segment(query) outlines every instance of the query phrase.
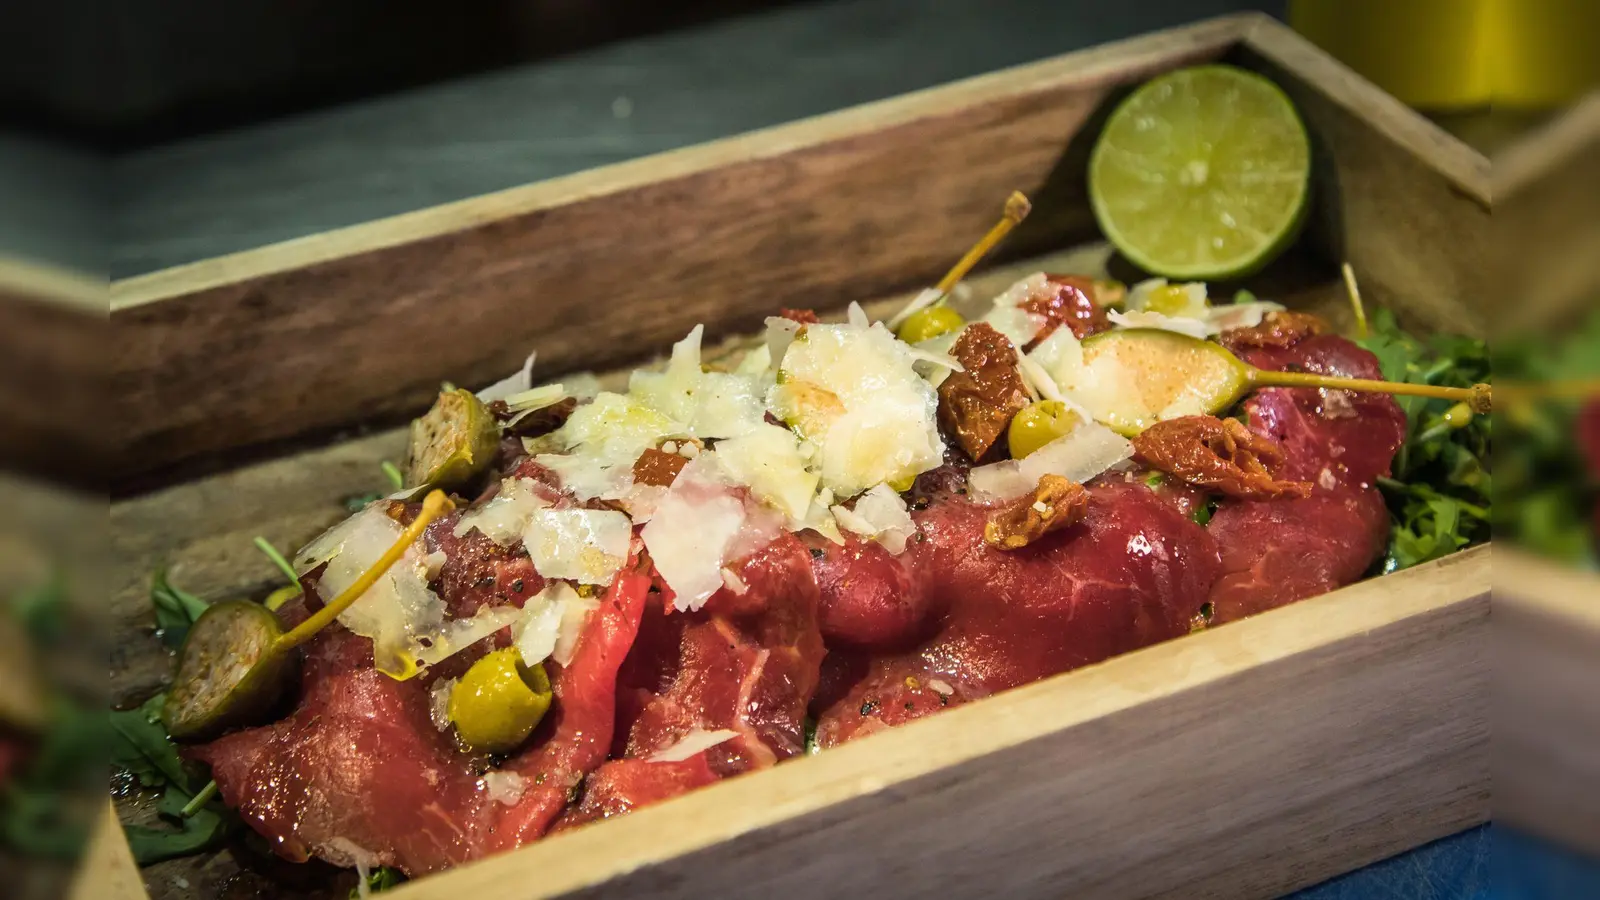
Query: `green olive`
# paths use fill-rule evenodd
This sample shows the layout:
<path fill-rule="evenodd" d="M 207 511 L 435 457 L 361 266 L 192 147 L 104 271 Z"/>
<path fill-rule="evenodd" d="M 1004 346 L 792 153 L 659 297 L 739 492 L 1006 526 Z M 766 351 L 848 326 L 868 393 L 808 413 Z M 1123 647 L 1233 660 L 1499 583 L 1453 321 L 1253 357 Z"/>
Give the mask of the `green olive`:
<path fill-rule="evenodd" d="M 500 434 L 498 425 L 484 404 L 470 390 L 454 388 L 442 391 L 428 414 L 412 422 L 409 449 L 405 472 L 405 485 L 413 487 L 428 485 L 448 490 L 460 487 L 487 468 L 496 456 Z"/>
<path fill-rule="evenodd" d="M 1060 401 L 1045 400 L 1031 404 L 1018 412 L 1011 421 L 1008 428 L 1008 441 L 1012 458 L 1020 460 L 1055 440 L 1068 434 L 1082 422 L 1080 415 Z"/>
<path fill-rule="evenodd" d="M 492 651 L 476 662 L 460 680 L 450 694 L 447 713 L 462 742 L 474 750 L 496 753 L 512 750 L 526 740 L 545 715 L 552 701 L 552 691 L 543 665 L 525 666 L 515 647 Z"/>
<path fill-rule="evenodd" d="M 917 311 L 911 315 L 902 323 L 897 331 L 897 338 L 909 344 L 916 344 L 960 329 L 965 323 L 963 317 L 953 309 L 945 305 L 933 305 Z"/>
<path fill-rule="evenodd" d="M 194 623 L 181 649 L 177 673 L 162 710 L 162 720 L 172 738 L 182 741 L 208 740 L 233 727 L 257 724 L 269 714 L 295 677 L 298 655 L 278 645 L 282 631 L 276 616 L 262 605 L 243 601 L 227 601 L 211 604 Z"/>

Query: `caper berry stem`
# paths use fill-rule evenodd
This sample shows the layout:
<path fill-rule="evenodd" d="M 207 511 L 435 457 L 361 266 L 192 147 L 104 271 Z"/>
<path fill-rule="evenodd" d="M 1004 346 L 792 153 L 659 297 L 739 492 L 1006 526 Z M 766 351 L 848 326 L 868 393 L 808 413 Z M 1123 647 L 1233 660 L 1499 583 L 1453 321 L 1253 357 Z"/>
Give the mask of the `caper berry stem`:
<path fill-rule="evenodd" d="M 1013 191 L 1006 202 L 1003 216 L 945 275 L 935 287 L 942 293 L 948 293 L 996 245 L 1031 212 L 1031 203 L 1021 192 Z"/>
<path fill-rule="evenodd" d="M 1492 403 L 1492 388 L 1484 383 L 1465 388 L 1319 375 L 1310 373 L 1270 371 L 1251 368 L 1248 377 L 1251 387 L 1281 386 L 1286 387 L 1310 387 L 1435 398 L 1468 403 L 1473 411 L 1482 413 L 1490 410 Z"/>
<path fill-rule="evenodd" d="M 417 540 L 430 522 L 443 513 L 455 508 L 453 502 L 439 489 L 428 494 L 417 517 L 375 563 L 334 599 L 298 626 L 278 639 L 275 650 L 281 651 L 292 649 L 308 640 L 334 620 L 358 599 L 403 556 L 411 544 Z"/>

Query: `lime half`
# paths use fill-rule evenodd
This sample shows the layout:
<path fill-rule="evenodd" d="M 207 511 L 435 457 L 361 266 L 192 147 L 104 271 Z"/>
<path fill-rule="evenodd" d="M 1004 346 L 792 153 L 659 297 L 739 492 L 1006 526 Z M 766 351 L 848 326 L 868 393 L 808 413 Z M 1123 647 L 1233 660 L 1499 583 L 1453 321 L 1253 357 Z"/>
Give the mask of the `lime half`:
<path fill-rule="evenodd" d="M 1089 196 L 1101 230 L 1125 257 L 1150 273 L 1176 279 L 1211 280 L 1245 276 L 1266 264 L 1293 241 L 1309 201 L 1310 150 L 1306 131 L 1287 95 L 1261 75 L 1227 65 L 1207 65 L 1173 71 L 1145 83 L 1114 110 L 1092 152 L 1089 168 Z"/>

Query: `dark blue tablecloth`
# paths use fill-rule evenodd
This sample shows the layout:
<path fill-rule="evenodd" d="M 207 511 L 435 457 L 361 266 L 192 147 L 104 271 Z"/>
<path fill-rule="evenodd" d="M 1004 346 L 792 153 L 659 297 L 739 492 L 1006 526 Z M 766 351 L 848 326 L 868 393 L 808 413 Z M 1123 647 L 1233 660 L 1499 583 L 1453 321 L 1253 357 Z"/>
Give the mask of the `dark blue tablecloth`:
<path fill-rule="evenodd" d="M 1454 835 L 1293 894 L 1291 900 L 1359 900 L 1391 898 L 1410 900 L 1575 900 L 1579 898 L 1600 898 L 1600 863 L 1503 826 L 1488 825 Z"/>

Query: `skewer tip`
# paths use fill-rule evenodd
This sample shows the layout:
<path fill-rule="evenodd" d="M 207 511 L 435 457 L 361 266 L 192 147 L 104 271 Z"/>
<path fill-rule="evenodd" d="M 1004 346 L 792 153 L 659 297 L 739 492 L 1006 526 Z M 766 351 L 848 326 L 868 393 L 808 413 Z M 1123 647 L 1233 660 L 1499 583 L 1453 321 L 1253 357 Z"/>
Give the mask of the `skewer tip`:
<path fill-rule="evenodd" d="M 1014 223 L 1020 223 L 1031 211 L 1031 203 L 1027 197 L 1019 191 L 1013 191 L 1007 199 L 1004 209 L 1004 217 Z"/>
<path fill-rule="evenodd" d="M 1471 393 L 1467 402 L 1475 414 L 1488 414 L 1492 412 L 1492 387 L 1488 384 L 1475 384 L 1470 388 Z"/>

